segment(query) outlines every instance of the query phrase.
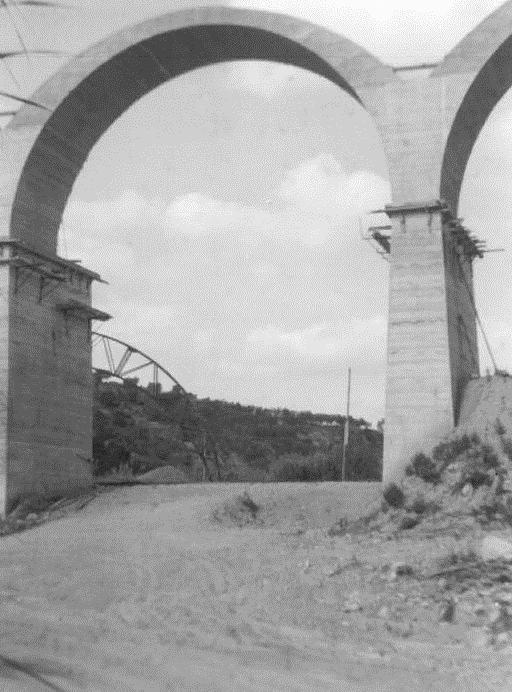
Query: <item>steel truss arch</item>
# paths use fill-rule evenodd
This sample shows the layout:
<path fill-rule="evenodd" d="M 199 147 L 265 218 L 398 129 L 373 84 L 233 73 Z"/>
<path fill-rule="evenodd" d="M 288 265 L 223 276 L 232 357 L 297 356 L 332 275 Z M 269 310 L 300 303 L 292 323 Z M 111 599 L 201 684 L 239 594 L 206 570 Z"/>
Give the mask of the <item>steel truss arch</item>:
<path fill-rule="evenodd" d="M 194 395 L 186 390 L 182 384 L 164 367 L 144 352 L 122 340 L 99 332 L 92 331 L 93 371 L 103 378 L 114 378 L 124 382 L 129 382 L 133 374 L 150 370 L 149 389 L 137 384 L 138 389 L 155 401 L 162 401 L 160 394 L 160 387 L 163 376 L 168 378 L 175 386 L 190 406 L 197 424 L 195 428 L 180 426 L 193 436 L 191 440 L 195 452 L 201 461 L 203 467 L 205 480 L 218 481 L 222 479 L 221 457 L 217 442 L 200 412 Z M 98 346 L 102 347 L 107 367 L 98 367 L 94 365 L 94 351 Z M 139 356 L 140 364 L 127 368 L 128 364 L 134 356 Z"/>
<path fill-rule="evenodd" d="M 125 381 L 129 378 L 129 376 L 147 369 L 152 369 L 152 377 L 153 391 L 156 397 L 158 396 L 159 385 L 161 381 L 159 375 L 162 374 L 171 380 L 183 395 L 191 396 L 180 382 L 164 367 L 148 355 L 139 349 L 117 338 L 101 333 L 93 331 L 92 336 L 93 353 L 95 347 L 102 344 L 108 368 L 98 368 L 93 366 L 93 370 L 110 376 Z M 126 367 L 134 355 L 139 356 L 143 362 L 128 369 Z M 112 343 L 123 347 L 123 353 L 117 359 L 115 352 L 112 347 Z"/>

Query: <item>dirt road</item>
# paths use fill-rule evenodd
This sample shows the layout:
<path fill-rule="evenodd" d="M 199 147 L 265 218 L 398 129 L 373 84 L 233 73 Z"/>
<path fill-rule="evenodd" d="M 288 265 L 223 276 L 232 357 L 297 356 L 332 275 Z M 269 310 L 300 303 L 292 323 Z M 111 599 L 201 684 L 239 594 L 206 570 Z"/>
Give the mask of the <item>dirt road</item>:
<path fill-rule="evenodd" d="M 378 485 L 325 484 L 249 485 L 250 495 L 265 507 L 259 524 L 239 529 L 212 521 L 213 508 L 248 487 L 234 485 L 130 487 L 106 491 L 79 513 L 0 540 L 0 653 L 11 660 L 0 664 L 0 687 L 4 690 L 262 690 L 433 691 L 510 690 L 512 677 L 511 648 L 489 647 L 482 628 L 470 622 L 471 612 L 452 624 L 439 625 L 437 583 L 410 578 L 396 582 L 382 577 L 383 566 L 394 560 L 407 560 L 418 574 L 427 559 L 450 548 L 456 537 L 422 537 L 418 534 L 398 540 L 372 536 L 328 537 L 326 528 L 342 515 L 357 516 L 380 494 Z M 15 668 L 18 664 L 30 670 L 32 676 Z"/>

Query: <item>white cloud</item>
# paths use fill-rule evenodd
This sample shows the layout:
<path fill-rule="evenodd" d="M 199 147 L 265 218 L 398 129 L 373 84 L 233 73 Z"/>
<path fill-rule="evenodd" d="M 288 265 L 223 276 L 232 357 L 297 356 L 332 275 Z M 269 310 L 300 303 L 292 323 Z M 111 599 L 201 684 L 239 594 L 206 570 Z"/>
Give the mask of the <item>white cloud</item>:
<path fill-rule="evenodd" d="M 253 268 L 252 272 L 254 276 L 262 281 L 267 281 L 277 276 L 279 272 L 279 268 L 276 264 L 269 262 L 265 262 L 256 264 Z"/>
<path fill-rule="evenodd" d="M 97 286 L 95 303 L 116 317 L 108 330 L 149 353 L 176 374 L 190 390 L 237 400 L 246 397 L 247 383 L 274 377 L 273 401 L 286 403 L 285 387 L 301 376 L 319 390 L 333 368 L 342 372 L 348 359 L 369 371 L 381 368 L 385 349 L 385 325 L 375 320 L 364 321 L 352 320 L 354 311 L 369 313 L 363 297 L 352 290 L 367 263 L 366 250 L 357 235 L 357 214 L 381 202 L 388 184 L 368 171 L 347 173 L 332 155 L 324 155 L 306 160 L 286 174 L 265 203 L 253 205 L 215 198 L 202 192 L 189 192 L 168 201 L 128 191 L 112 199 L 85 202 L 75 198 L 67 207 L 65 223 L 68 251 L 110 281 L 110 287 Z M 347 223 L 354 232 L 350 240 L 355 241 L 350 260 L 339 260 L 347 245 L 339 232 Z M 329 407 L 318 390 L 309 408 Z M 321 315 L 325 323 L 305 327 Z M 266 396 L 262 386 L 258 385 L 260 401 Z M 272 326 L 263 329 L 259 326 L 268 322 Z M 329 322 L 333 313 L 339 321 Z M 349 284 L 341 291 L 338 283 Z"/>
<path fill-rule="evenodd" d="M 357 217 L 365 213 L 375 206 L 381 205 L 389 199 L 389 184 L 380 177 L 369 171 L 345 172 L 334 156 L 326 154 L 305 161 L 296 168 L 288 172 L 283 182 L 271 197 L 267 207 L 249 206 L 211 198 L 198 193 L 191 193 L 174 200 L 165 211 L 165 222 L 170 230 L 192 236 L 223 233 L 255 233 L 289 242 L 299 242 L 311 246 L 324 244 L 343 225 L 356 225 Z"/>
<path fill-rule="evenodd" d="M 258 231 L 272 224 L 272 214 L 263 208 L 224 200 L 216 199 L 200 193 L 192 192 L 181 196 L 172 201 L 165 211 L 164 222 L 169 231 L 190 236 L 199 236 L 223 233 L 234 233 Z"/>
<path fill-rule="evenodd" d="M 363 364 L 368 367 L 382 366 L 385 357 L 386 339 L 386 321 L 383 317 L 367 320 L 354 318 L 349 320 L 319 324 L 301 329 L 287 331 L 273 325 L 250 331 L 247 336 L 247 344 L 250 356 L 258 362 L 267 362 L 291 368 L 295 370 L 299 367 L 309 369 L 331 367 L 353 359 L 361 368 Z"/>
<path fill-rule="evenodd" d="M 324 244 L 343 226 L 357 227 L 357 218 L 373 207 L 384 203 L 389 197 L 389 184 L 380 177 L 369 171 L 356 171 L 348 174 L 332 155 L 325 154 L 306 161 L 287 173 L 282 183 L 271 195 L 266 205 L 258 206 L 217 199 L 199 192 L 190 192 L 176 198 L 169 203 L 157 198 L 146 198 L 134 191 L 126 191 L 117 198 L 94 201 L 72 200 L 66 209 L 64 224 L 66 242 L 87 261 L 96 265 L 106 251 L 110 254 L 111 268 L 124 267 L 134 262 L 138 253 L 146 257 L 148 244 L 154 252 L 159 248 L 163 253 L 172 239 L 181 236 L 192 238 L 220 235 L 235 235 L 250 246 L 261 239 L 316 246 Z M 103 246 L 106 232 L 109 237 L 108 249 Z M 163 256 L 157 253 L 156 260 Z"/>
<path fill-rule="evenodd" d="M 484 325 L 488 339 L 491 345 L 493 355 L 496 360 L 499 369 L 504 369 L 512 373 L 512 326 L 509 320 L 505 319 L 489 319 Z M 482 368 L 488 368 L 492 371 L 492 363 L 485 344 L 480 334 L 479 347 L 481 358 Z"/>
<path fill-rule="evenodd" d="M 370 171 L 356 171 L 348 175 L 334 156 L 326 154 L 306 161 L 288 173 L 278 192 L 279 196 L 285 201 L 305 211 L 315 212 L 320 215 L 340 219 L 340 217 L 357 216 L 366 213 L 374 206 L 386 203 L 390 197 L 389 184 L 383 179 Z"/>
<path fill-rule="evenodd" d="M 139 223 L 141 218 L 153 222 L 161 217 L 161 204 L 158 200 L 148 199 L 135 190 L 125 190 L 121 195 L 113 199 L 93 201 L 73 200 L 66 206 L 65 222 L 70 225 L 84 224 L 92 228 L 106 227 L 110 229 L 118 229 L 125 232 L 126 227 Z"/>
<path fill-rule="evenodd" d="M 489 14 L 502 4 L 504 0 L 480 0 L 469 3 L 465 0 L 414 0 L 388 0 L 338 0 L 334 3 L 315 0 L 267 0 L 229 0 L 231 5 L 278 12 L 305 19 L 313 23 L 327 28 L 349 38 L 376 55 L 385 63 L 406 64 L 440 59 L 447 53 L 468 33 Z"/>

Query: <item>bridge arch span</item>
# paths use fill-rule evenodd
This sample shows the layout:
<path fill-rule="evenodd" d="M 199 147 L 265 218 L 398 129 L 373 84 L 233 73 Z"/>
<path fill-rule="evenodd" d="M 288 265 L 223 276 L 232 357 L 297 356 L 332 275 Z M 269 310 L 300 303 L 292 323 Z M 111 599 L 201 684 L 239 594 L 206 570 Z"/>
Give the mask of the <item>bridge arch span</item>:
<path fill-rule="evenodd" d="M 444 78 L 450 82 L 457 80 L 463 87 L 466 75 L 469 79 L 468 89 L 463 93 L 454 93 L 450 97 L 454 106 L 451 125 L 446 142 L 442 164 L 440 183 L 440 196 L 448 202 L 453 212 L 457 213 L 462 185 L 464 176 L 472 150 L 484 125 L 494 108 L 512 85 L 512 0 L 508 0 L 484 20 L 451 51 L 431 76 Z"/>
<path fill-rule="evenodd" d="M 4 226 L 10 235 L 46 252 L 56 252 L 58 231 L 65 206 L 75 180 L 93 146 L 110 125 L 138 99 L 163 83 L 190 70 L 219 62 L 253 59 L 274 61 L 304 68 L 330 80 L 361 103 L 358 88 L 380 85 L 396 79 L 394 72 L 362 48 L 341 36 L 307 22 L 282 15 L 250 10 L 216 7 L 171 13 L 127 28 L 85 51 L 66 65 L 35 93 L 33 100 L 42 107 L 24 105 L 7 127 L 8 153 L 11 167 L 12 190 L 1 201 Z"/>

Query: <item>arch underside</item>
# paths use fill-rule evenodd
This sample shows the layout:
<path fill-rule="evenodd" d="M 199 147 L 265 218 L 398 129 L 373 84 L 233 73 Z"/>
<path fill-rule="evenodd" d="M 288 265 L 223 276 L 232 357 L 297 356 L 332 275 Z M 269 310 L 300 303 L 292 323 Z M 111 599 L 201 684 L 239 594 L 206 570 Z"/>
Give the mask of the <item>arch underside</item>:
<path fill-rule="evenodd" d="M 360 68 L 369 82 L 395 78 L 391 70 L 347 40 L 317 28 L 313 43 L 320 49 L 315 50 L 299 40 L 257 26 L 223 23 L 193 25 L 153 34 L 115 53 L 115 47 L 124 42 L 115 36 L 87 51 L 75 61 L 76 66 L 62 68 L 61 86 L 58 73 L 34 97 L 35 101 L 44 105 L 47 110 L 24 107 L 11 123 L 8 129 L 22 131 L 27 125 L 35 132 L 34 141 L 22 168 L 12 207 L 10 222 L 10 235 L 50 252 L 56 252 L 58 231 L 66 203 L 76 179 L 93 146 L 110 125 L 136 101 L 152 90 L 169 80 L 194 69 L 221 62 L 240 60 L 267 60 L 296 66 L 313 72 L 336 84 L 359 102 L 359 97 L 351 83 L 341 74 L 336 62 L 344 60 L 350 74 Z M 301 32 L 296 26 L 292 35 L 311 37 L 312 26 L 298 21 Z M 70 90 L 65 84 L 70 74 L 76 83 Z M 277 15 L 277 26 L 284 21 L 282 15 Z M 109 56 L 102 61 L 102 54 Z"/>
<path fill-rule="evenodd" d="M 165 82 L 189 71 L 215 63 L 237 60 L 268 60 L 303 68 L 330 80 L 360 102 L 358 91 L 363 87 L 366 91 L 399 81 L 392 69 L 384 65 L 366 51 L 343 37 L 300 20 L 272 13 L 217 7 L 171 13 L 126 29 L 87 50 L 59 71 L 32 98 L 45 107 L 24 106 L 6 129 L 14 134 L 28 133 L 29 146 L 13 168 L 14 187 L 6 216 L 9 234 L 45 251 L 55 252 L 61 218 L 74 183 L 93 146 L 114 121 L 136 101 Z M 511 64 L 512 4 L 510 0 L 485 20 L 458 45 L 432 73 L 431 79 L 447 79 L 449 101 L 450 81 L 459 75 L 476 75 L 460 106 L 455 108 L 440 173 L 439 195 L 456 212 L 465 169 L 478 134 L 495 105 L 512 84 Z"/>
<path fill-rule="evenodd" d="M 433 78 L 437 77 L 449 79 L 455 75 L 473 75 L 474 77 L 455 114 L 447 140 L 442 164 L 440 184 L 440 197 L 447 201 L 453 212 L 457 213 L 464 175 L 474 146 L 485 123 L 495 107 L 512 85 L 512 0 L 508 0 L 484 20 L 454 48 L 432 74 Z"/>

